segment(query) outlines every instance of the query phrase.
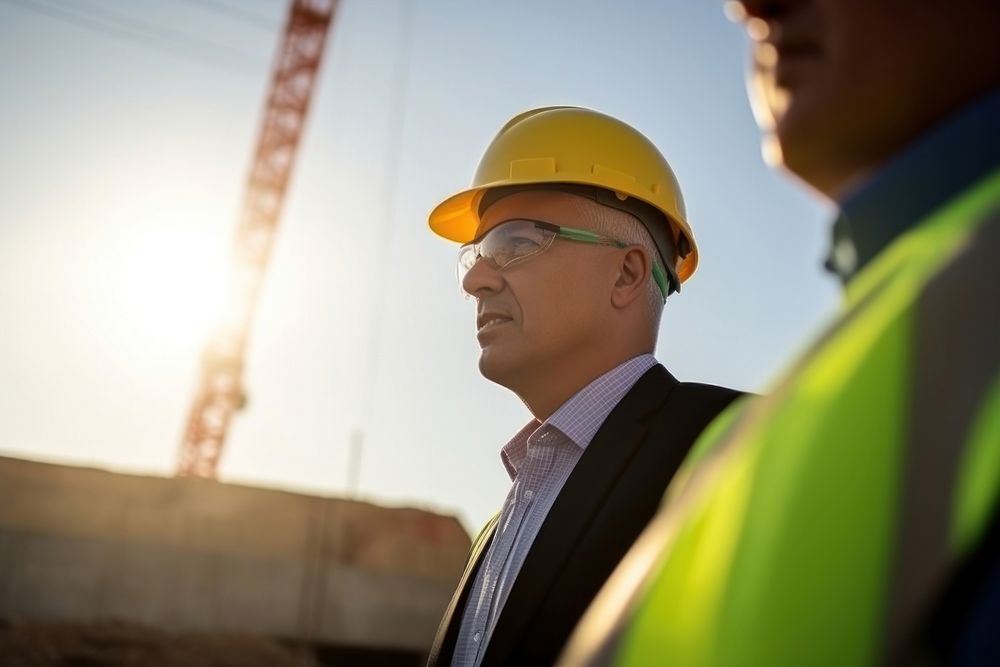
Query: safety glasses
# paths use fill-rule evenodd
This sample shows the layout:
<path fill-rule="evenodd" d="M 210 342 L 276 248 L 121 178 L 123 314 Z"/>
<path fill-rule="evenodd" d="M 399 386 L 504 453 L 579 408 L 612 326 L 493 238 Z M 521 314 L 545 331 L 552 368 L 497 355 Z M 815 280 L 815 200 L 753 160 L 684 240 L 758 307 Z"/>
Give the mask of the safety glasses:
<path fill-rule="evenodd" d="M 556 238 L 583 243 L 621 248 L 629 247 L 624 242 L 592 232 L 529 219 L 514 219 L 500 224 L 490 230 L 478 240 L 462 246 L 459 252 L 457 275 L 460 286 L 468 271 L 481 259 L 487 260 L 495 269 L 500 270 L 540 254 L 549 248 Z M 653 261 L 652 276 L 665 299 L 668 294 L 666 274 L 658 262 Z"/>

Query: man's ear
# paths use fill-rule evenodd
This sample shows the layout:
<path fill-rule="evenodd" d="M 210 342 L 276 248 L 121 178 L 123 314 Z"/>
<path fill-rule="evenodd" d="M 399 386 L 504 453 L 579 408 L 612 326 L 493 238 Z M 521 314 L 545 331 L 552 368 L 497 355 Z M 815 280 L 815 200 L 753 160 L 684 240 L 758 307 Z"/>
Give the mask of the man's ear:
<path fill-rule="evenodd" d="M 620 260 L 618 277 L 612 292 L 612 304 L 618 308 L 625 308 L 638 298 L 643 298 L 652 268 L 651 259 L 646 250 L 639 246 L 632 246 L 627 249 Z"/>

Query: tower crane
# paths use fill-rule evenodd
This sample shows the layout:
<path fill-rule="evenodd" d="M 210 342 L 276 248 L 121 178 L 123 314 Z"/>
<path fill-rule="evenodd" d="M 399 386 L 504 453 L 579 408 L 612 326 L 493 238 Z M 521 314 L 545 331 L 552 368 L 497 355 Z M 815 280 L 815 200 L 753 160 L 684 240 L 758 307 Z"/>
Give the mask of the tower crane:
<path fill-rule="evenodd" d="M 250 170 L 234 241 L 229 290 L 218 321 L 203 351 L 199 382 L 183 436 L 177 470 L 179 476 L 215 478 L 232 417 L 246 402 L 243 380 L 245 355 L 257 302 L 261 289 L 321 61 L 339 0 L 292 0 L 283 35 L 274 64 L 261 130 Z"/>

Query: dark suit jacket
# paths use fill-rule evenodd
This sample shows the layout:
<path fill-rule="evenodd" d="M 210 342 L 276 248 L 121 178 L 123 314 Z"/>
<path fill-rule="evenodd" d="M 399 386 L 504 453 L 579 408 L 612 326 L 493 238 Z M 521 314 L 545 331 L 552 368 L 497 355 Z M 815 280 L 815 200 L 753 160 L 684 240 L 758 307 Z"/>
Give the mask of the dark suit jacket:
<path fill-rule="evenodd" d="M 645 373 L 605 420 L 565 483 L 541 527 L 508 596 L 483 657 L 482 666 L 509 665 L 549 665 L 554 662 L 581 616 L 625 553 L 656 512 L 667 485 L 699 433 L 740 393 L 728 389 L 707 385 L 678 382 L 663 366 L 657 365 Z M 442 620 L 428 660 L 428 666 L 450 666 L 465 603 L 480 564 L 490 545 L 497 520 L 494 516 L 474 542 L 462 579 Z"/>

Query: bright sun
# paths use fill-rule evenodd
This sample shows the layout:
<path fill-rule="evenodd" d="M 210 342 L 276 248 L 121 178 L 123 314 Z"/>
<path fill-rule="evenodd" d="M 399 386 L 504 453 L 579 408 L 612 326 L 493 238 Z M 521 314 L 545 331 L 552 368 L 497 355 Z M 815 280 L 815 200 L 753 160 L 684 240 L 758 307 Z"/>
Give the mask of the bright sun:
<path fill-rule="evenodd" d="M 145 342 L 158 342 L 184 345 L 203 341 L 219 315 L 228 267 L 226 254 L 207 233 L 181 228 L 177 229 L 154 229 L 119 244 L 112 273 L 114 278 L 113 305 L 129 334 Z"/>

